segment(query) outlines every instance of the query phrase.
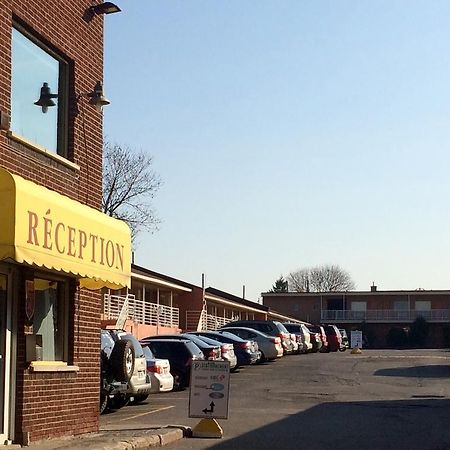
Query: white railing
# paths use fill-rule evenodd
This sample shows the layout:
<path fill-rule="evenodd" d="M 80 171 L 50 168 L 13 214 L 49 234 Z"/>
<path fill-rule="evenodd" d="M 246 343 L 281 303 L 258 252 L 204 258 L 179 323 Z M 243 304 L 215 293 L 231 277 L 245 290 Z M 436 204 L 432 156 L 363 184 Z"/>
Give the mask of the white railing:
<path fill-rule="evenodd" d="M 137 299 L 133 294 L 128 294 L 128 306 L 127 319 L 132 320 L 140 324 L 158 326 L 179 327 L 179 309 L 164 305 L 152 303 Z M 107 319 L 118 319 L 123 306 L 127 297 L 114 295 L 104 294 L 104 313 Z"/>
<path fill-rule="evenodd" d="M 370 310 L 362 311 L 340 310 L 330 310 L 321 312 L 321 321 L 345 321 L 392 322 L 400 322 L 404 321 L 411 322 L 420 317 L 424 318 L 428 321 L 442 322 L 450 320 L 450 309 L 433 309 L 424 311 L 416 310 Z"/>
<path fill-rule="evenodd" d="M 203 330 L 207 330 L 212 331 L 216 330 L 222 326 L 236 319 L 222 317 L 209 314 L 204 311 L 197 310 L 199 311 L 186 311 L 186 319 L 187 327 L 191 329 L 195 329 L 198 331 Z M 196 326 L 194 325 L 194 321 L 198 321 Z"/>

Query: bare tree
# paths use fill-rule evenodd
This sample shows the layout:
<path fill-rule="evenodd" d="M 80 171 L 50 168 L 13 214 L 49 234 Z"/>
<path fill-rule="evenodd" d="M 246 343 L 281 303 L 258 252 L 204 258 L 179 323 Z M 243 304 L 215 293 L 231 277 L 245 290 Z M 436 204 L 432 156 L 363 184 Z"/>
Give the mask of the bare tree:
<path fill-rule="evenodd" d="M 103 191 L 102 206 L 103 212 L 110 216 L 123 220 L 130 226 L 133 241 L 140 230 L 156 231 L 160 222 L 152 206 L 151 201 L 162 184 L 161 178 L 152 169 L 153 158 L 145 153 L 133 151 L 127 146 L 105 142 L 103 152 Z"/>
<path fill-rule="evenodd" d="M 355 285 L 349 273 L 343 269 L 336 265 L 324 265 L 311 268 L 305 268 L 289 274 L 288 278 L 289 286 L 289 290 L 299 292 L 326 292 L 347 291 L 355 289 Z"/>
<path fill-rule="evenodd" d="M 304 268 L 290 273 L 287 278 L 288 284 L 288 290 L 295 292 L 309 292 L 310 273 L 310 269 Z"/>

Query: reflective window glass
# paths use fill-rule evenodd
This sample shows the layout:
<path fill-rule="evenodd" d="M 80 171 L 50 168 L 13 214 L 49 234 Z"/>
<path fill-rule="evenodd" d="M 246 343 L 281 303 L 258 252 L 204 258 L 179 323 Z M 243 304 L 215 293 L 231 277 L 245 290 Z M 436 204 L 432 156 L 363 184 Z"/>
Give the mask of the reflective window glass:
<path fill-rule="evenodd" d="M 11 130 L 15 135 L 52 152 L 64 155 L 66 151 L 65 138 L 67 133 L 65 127 L 67 88 L 67 63 L 60 59 L 48 50 L 17 29 L 13 28 L 12 33 L 12 72 L 11 101 Z M 58 97 L 51 97 L 50 103 L 55 103 L 45 108 L 34 103 L 39 100 L 44 82 L 50 88 L 50 92 Z"/>

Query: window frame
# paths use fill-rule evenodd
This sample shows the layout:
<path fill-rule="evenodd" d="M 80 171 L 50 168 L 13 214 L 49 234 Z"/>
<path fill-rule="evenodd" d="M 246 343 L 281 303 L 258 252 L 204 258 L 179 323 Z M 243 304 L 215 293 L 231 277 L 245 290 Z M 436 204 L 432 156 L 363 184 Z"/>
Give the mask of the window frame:
<path fill-rule="evenodd" d="M 34 272 L 30 278 L 33 282 L 37 279 L 56 282 L 60 284 L 57 295 L 58 295 L 58 303 L 57 307 L 58 321 L 58 326 L 61 327 L 61 353 L 62 351 L 61 359 L 49 360 L 42 360 L 42 363 L 49 364 L 62 362 L 63 363 L 70 364 L 69 357 L 70 354 L 69 349 L 69 342 L 70 338 L 69 334 L 70 330 L 70 326 L 69 317 L 71 308 L 70 301 L 70 280 L 67 278 L 44 272 Z M 33 330 L 33 335 L 36 335 L 34 328 Z M 33 318 L 33 329 L 34 327 L 34 316 Z M 32 363 L 37 361 L 31 361 Z"/>
<path fill-rule="evenodd" d="M 57 61 L 58 63 L 58 79 L 57 120 L 56 127 L 57 133 L 56 152 L 46 148 L 30 139 L 26 136 L 12 132 L 12 136 L 32 147 L 42 150 L 51 155 L 57 155 L 68 160 L 69 150 L 69 97 L 71 65 L 69 59 L 59 52 L 35 32 L 17 18 L 13 18 L 11 34 L 13 29 L 20 33 L 27 39 Z M 13 79 L 12 53 L 13 51 L 11 44 L 11 84 Z M 11 95 L 11 110 L 12 108 L 13 99 Z"/>

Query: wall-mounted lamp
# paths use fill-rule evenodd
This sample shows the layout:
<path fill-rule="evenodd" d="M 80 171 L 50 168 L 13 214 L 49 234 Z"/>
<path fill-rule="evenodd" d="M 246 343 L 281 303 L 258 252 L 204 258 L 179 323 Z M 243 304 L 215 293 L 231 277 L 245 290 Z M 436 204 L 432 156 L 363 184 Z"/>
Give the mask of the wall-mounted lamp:
<path fill-rule="evenodd" d="M 120 12 L 121 10 L 118 6 L 111 2 L 104 2 L 97 5 L 93 6 L 90 7 L 91 11 L 96 14 L 110 14 Z"/>
<path fill-rule="evenodd" d="M 85 94 L 90 98 L 89 103 L 95 106 L 98 112 L 102 111 L 102 107 L 110 104 L 110 102 L 106 97 L 104 94 L 102 82 L 101 81 L 97 81 L 95 85 L 94 89 L 91 93 Z"/>
<path fill-rule="evenodd" d="M 104 94 L 102 82 L 101 81 L 97 81 L 92 92 L 79 94 L 77 98 L 77 102 L 81 97 L 85 97 L 89 98 L 89 103 L 95 107 L 97 111 L 102 112 L 102 107 L 111 103 Z"/>
<path fill-rule="evenodd" d="M 43 114 L 47 112 L 49 107 L 57 106 L 56 105 L 56 103 L 51 99 L 59 97 L 58 96 L 58 94 L 55 94 L 51 93 L 50 87 L 49 87 L 47 82 L 44 82 L 42 88 L 41 86 L 40 96 L 39 98 L 34 104 L 41 107 Z"/>
<path fill-rule="evenodd" d="M 96 15 L 100 15 L 111 14 L 116 13 L 122 10 L 115 4 L 111 2 L 103 2 L 92 6 L 87 9 L 83 15 L 83 19 L 88 22 Z"/>

